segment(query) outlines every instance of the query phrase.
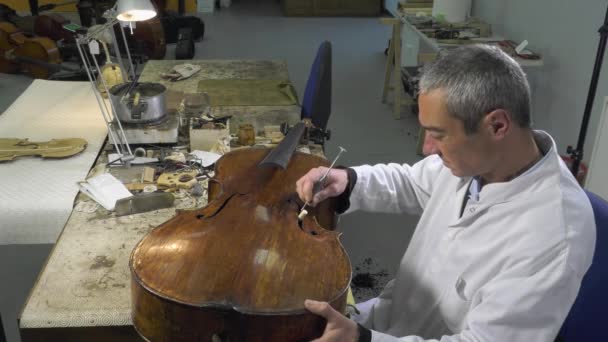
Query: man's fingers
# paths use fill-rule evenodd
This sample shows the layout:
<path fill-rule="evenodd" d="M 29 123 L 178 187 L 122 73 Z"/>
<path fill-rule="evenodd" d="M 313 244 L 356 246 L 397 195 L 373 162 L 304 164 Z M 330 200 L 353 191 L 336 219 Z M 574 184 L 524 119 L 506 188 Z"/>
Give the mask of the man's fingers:
<path fill-rule="evenodd" d="M 301 199 L 304 201 L 305 201 L 305 195 L 304 188 L 305 178 L 303 177 L 296 182 L 296 191 Z"/>
<path fill-rule="evenodd" d="M 322 201 L 331 196 L 331 190 L 327 189 L 325 189 L 318 192 L 318 193 L 314 195 L 312 200 L 310 203 L 311 206 L 314 207 Z"/>
<path fill-rule="evenodd" d="M 339 313 L 331 307 L 327 302 L 321 302 L 307 299 L 304 303 L 306 309 L 313 313 L 323 317 L 328 320 L 332 319 L 336 313 Z"/>
<path fill-rule="evenodd" d="M 304 201 L 308 201 L 312 200 L 312 183 L 309 178 L 308 175 L 305 175 L 296 182 L 296 190 L 300 198 Z"/>
<path fill-rule="evenodd" d="M 313 191 L 314 182 L 319 178 L 322 173 L 321 168 L 313 168 L 296 182 L 296 190 L 299 196 L 303 201 L 308 202 L 312 202 L 314 196 Z"/>

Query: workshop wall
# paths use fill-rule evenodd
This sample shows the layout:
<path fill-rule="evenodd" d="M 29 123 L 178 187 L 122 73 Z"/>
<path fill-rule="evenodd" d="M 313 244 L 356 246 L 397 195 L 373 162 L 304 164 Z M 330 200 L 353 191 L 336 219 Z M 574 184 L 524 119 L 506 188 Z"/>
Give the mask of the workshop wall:
<path fill-rule="evenodd" d="M 570 1 L 566 0 L 509 0 L 475 0 L 472 14 L 485 19 L 493 25 L 494 32 L 519 42 L 528 39 L 532 51 L 542 54 L 545 66 L 525 69 L 529 77 L 532 89 L 532 100 L 534 124 L 535 128 L 548 131 L 556 139 L 560 154 L 565 154 L 568 145 L 576 146 L 595 58 L 600 36 L 598 31 L 604 20 L 607 4 L 605 0 Z M 603 104 L 604 97 L 608 95 L 608 57 L 605 56 L 586 139 L 584 161 L 588 163 L 590 159 Z"/>

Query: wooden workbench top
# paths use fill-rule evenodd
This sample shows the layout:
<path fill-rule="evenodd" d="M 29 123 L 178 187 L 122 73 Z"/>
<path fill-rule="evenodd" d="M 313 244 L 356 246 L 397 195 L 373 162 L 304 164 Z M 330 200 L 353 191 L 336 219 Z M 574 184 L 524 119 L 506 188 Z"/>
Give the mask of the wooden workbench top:
<path fill-rule="evenodd" d="M 165 209 L 129 216 L 117 217 L 101 208 L 91 212 L 86 211 L 86 203 L 93 203 L 80 195 L 70 217 L 39 276 L 22 311 L 19 323 L 23 341 L 34 340 L 101 340 L 125 341 L 138 338 L 131 324 L 129 257 L 134 246 L 147 232 L 175 215 L 176 208 Z M 140 77 L 140 82 L 162 82 L 169 90 L 177 92 L 196 92 L 199 80 L 207 78 L 264 78 L 269 79 L 288 78 L 286 64 L 280 61 L 224 60 L 206 60 L 184 61 L 158 60 L 149 61 Z M 218 115 L 233 115 L 231 126 L 238 127 L 239 122 L 252 122 L 257 125 L 259 130 L 265 125 L 277 125 L 284 122 L 294 124 L 300 120 L 300 108 L 295 106 L 255 106 L 211 107 L 212 113 Z M 202 71 L 191 79 L 175 82 L 160 80 L 159 71 L 166 72 L 173 66 L 185 62 L 202 65 Z M 178 208 L 197 208 L 206 205 L 206 195 L 196 199 L 186 195 L 175 200 Z M 312 152 L 322 155 L 322 150 L 318 149 Z"/>
<path fill-rule="evenodd" d="M 146 64 L 139 79 L 140 82 L 147 82 L 160 83 L 164 85 L 169 89 L 189 93 L 193 93 L 197 92 L 199 80 L 208 79 L 276 79 L 285 80 L 289 79 L 286 61 L 276 60 L 167 60 L 150 60 Z M 160 77 L 160 73 L 168 73 L 174 66 L 185 63 L 193 64 L 201 66 L 201 70 L 196 74 L 189 78 L 184 80 L 173 82 Z"/>

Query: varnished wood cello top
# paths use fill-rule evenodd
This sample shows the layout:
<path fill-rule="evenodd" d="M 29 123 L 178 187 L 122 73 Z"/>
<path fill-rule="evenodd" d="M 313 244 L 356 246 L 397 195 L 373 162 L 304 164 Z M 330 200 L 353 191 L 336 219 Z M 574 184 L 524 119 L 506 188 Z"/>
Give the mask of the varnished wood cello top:
<path fill-rule="evenodd" d="M 180 213 L 174 218 L 153 230 L 136 246 L 131 258 L 131 268 L 136 281 L 143 287 L 161 298 L 183 304 L 204 308 L 232 309 L 245 314 L 281 314 L 300 313 L 304 311 L 303 301 L 307 298 L 331 302 L 344 295 L 350 282 L 351 270 L 349 259 L 339 241 L 337 232 L 323 229 L 316 223 L 331 229 L 331 201 L 325 201 L 308 216 L 299 227 L 297 217 L 301 204 L 295 192 L 295 182 L 311 168 L 329 164 L 323 158 L 297 153 L 293 155 L 286 170 L 257 166 L 266 155 L 269 149 L 244 149 L 231 152 L 220 159 L 216 166 L 216 191 L 208 206 L 197 211 Z"/>

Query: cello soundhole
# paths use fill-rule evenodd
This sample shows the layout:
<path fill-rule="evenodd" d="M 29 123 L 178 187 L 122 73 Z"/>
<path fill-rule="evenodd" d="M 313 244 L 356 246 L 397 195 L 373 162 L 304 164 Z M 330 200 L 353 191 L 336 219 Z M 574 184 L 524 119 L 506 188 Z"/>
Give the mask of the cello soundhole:
<path fill-rule="evenodd" d="M 320 234 L 317 231 L 313 230 L 306 230 L 303 225 L 303 221 L 298 220 L 298 225 L 300 229 L 306 233 L 310 234 L 311 235 L 316 236 Z"/>
<path fill-rule="evenodd" d="M 205 217 L 205 215 L 203 214 L 197 214 L 196 217 L 197 219 L 201 219 Z"/>

